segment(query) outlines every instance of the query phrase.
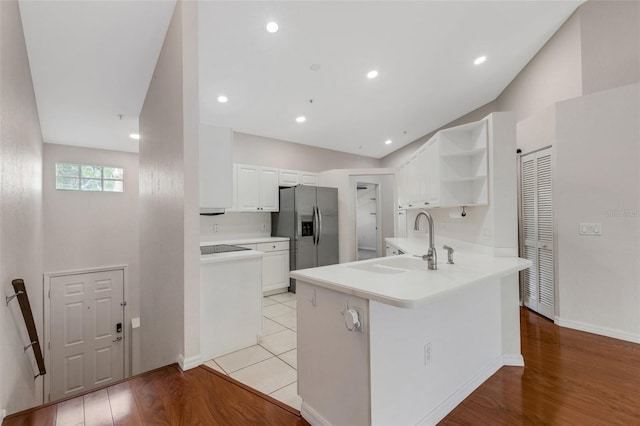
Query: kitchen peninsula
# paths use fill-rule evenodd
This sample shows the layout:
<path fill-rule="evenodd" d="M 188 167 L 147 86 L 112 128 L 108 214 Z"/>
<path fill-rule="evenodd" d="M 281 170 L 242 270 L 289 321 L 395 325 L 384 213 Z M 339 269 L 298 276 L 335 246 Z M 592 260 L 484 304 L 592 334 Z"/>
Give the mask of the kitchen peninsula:
<path fill-rule="evenodd" d="M 515 257 L 500 257 L 470 252 L 456 252 L 456 264 L 438 263 L 438 270 L 427 270 L 423 259 L 408 255 L 335 265 L 292 272 L 291 276 L 297 280 L 298 334 L 298 391 L 303 400 L 301 414 L 313 425 L 386 425 L 435 424 L 503 365 L 524 365 L 520 350 L 518 272 L 530 266 L 531 262 Z"/>

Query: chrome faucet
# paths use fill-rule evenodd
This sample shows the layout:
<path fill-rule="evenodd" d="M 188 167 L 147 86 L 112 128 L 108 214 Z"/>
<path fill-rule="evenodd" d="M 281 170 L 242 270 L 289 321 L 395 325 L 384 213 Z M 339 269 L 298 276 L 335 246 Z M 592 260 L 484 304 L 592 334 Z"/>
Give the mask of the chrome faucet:
<path fill-rule="evenodd" d="M 429 245 L 428 251 L 426 255 L 422 256 L 423 260 L 427 261 L 429 271 L 430 270 L 437 270 L 437 254 L 435 249 L 434 238 L 434 224 L 433 219 L 429 212 L 422 210 L 417 214 L 414 225 L 414 230 L 419 231 L 420 220 L 421 216 L 425 216 L 428 221 Z"/>

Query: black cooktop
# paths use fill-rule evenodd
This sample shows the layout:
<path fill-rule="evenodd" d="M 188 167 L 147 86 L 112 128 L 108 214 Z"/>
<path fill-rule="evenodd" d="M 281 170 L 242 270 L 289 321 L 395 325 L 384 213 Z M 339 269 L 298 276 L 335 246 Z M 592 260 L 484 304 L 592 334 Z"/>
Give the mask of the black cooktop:
<path fill-rule="evenodd" d="M 202 246 L 200 247 L 201 251 L 201 255 L 213 254 L 231 252 L 238 251 L 251 250 L 248 248 L 232 245 L 220 244 L 222 245 L 216 245 Z"/>

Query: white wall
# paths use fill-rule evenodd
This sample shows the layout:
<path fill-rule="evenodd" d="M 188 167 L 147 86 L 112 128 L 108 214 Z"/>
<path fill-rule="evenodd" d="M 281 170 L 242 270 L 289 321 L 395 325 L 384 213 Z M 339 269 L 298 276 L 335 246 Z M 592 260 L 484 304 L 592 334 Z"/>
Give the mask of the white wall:
<path fill-rule="evenodd" d="M 13 294 L 11 279 L 24 278 L 41 345 L 43 333 L 42 248 L 43 243 L 42 226 L 42 138 L 18 4 L 15 0 L 0 1 L 0 234 L 0 281 L 3 295 Z M 42 377 L 36 380 L 28 358 L 23 354 L 23 347 L 27 342 L 21 339 L 20 332 L 26 329 L 15 299 L 7 309 L 3 297 L 0 306 L 0 409 L 5 409 L 10 413 L 25 409 L 43 402 L 42 387 Z"/>
<path fill-rule="evenodd" d="M 341 152 L 264 137 L 234 132 L 233 155 L 233 161 L 238 163 L 265 166 L 313 172 L 318 172 L 331 169 L 380 167 L 380 163 L 378 159 Z"/>
<path fill-rule="evenodd" d="M 640 271 L 638 267 L 640 255 L 640 83 L 563 102 L 557 105 L 557 166 L 554 183 L 554 199 L 557 246 L 559 302 L 559 323 L 577 328 L 634 341 L 640 343 Z M 597 237 L 577 235 L 580 222 L 602 223 L 602 236 Z"/>
<path fill-rule="evenodd" d="M 184 336 L 184 303 L 185 281 L 184 220 L 185 204 L 184 181 L 184 151 L 182 41 L 182 25 L 181 2 L 178 2 L 168 30 L 140 116 L 140 151 L 139 156 L 140 178 L 140 259 L 141 367 L 143 371 L 173 363 L 183 350 Z"/>
<path fill-rule="evenodd" d="M 128 265 L 129 293 L 127 304 L 131 317 L 139 317 L 139 241 L 138 182 L 139 175 L 138 154 L 45 143 L 44 147 L 43 172 L 44 244 L 44 271 L 48 273 L 120 265 Z M 123 167 L 125 176 L 125 191 L 121 193 L 62 191 L 55 190 L 55 162 Z M 138 353 L 140 347 L 135 347 L 133 353 Z"/>
<path fill-rule="evenodd" d="M 212 216 L 200 216 L 200 241 L 216 241 L 240 239 L 259 237 L 267 237 L 271 236 L 271 213 L 237 212 L 230 212 L 222 215 Z"/>

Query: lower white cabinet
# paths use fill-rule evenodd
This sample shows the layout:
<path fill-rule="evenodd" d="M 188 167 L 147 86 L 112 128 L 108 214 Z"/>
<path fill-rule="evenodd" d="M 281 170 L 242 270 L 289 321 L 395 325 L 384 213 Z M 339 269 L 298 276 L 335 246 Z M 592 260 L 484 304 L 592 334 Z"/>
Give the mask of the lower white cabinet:
<path fill-rule="evenodd" d="M 263 295 L 266 296 L 278 293 L 286 292 L 289 286 L 289 241 L 265 243 L 257 244 L 257 250 L 264 252 L 262 266 L 262 283 Z"/>

